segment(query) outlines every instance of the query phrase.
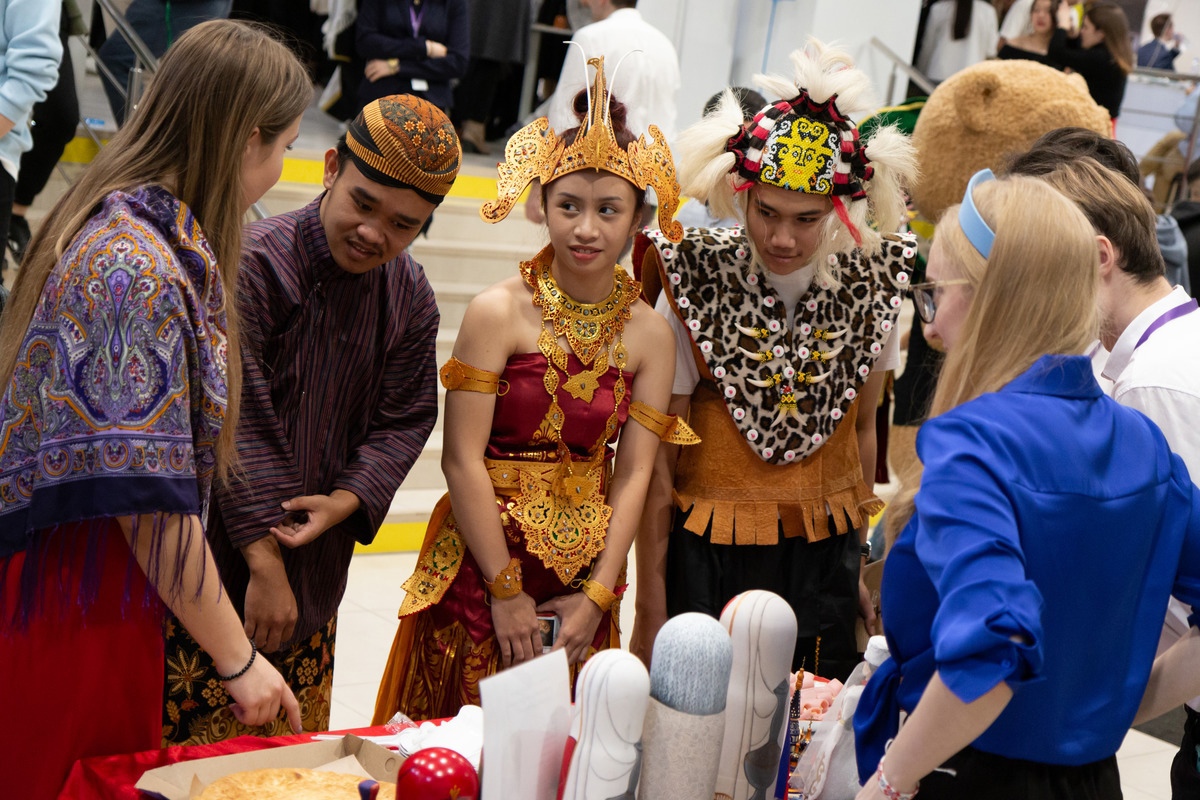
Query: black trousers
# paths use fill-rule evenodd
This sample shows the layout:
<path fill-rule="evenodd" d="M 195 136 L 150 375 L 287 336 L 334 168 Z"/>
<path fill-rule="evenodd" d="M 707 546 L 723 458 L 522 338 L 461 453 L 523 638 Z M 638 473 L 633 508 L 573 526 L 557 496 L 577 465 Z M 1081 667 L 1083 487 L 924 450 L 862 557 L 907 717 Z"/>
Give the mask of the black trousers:
<path fill-rule="evenodd" d="M 1171 769 L 1172 800 L 1200 800 L 1200 772 L 1197 767 L 1200 762 L 1200 714 L 1189 707 L 1184 706 L 1187 716 L 1179 751 L 1175 755 Z"/>
<path fill-rule="evenodd" d="M 29 206 L 46 185 L 65 148 L 75 136 L 80 116 L 80 111 L 70 50 L 68 46 L 69 20 L 64 12 L 59 34 L 63 47 L 58 82 L 33 109 L 31 131 L 34 147 L 22 155 L 13 201 L 18 205 Z M 7 227 L 3 242 L 7 240 Z"/>
<path fill-rule="evenodd" d="M 726 604 L 737 594 L 752 589 L 770 590 L 788 601 L 797 617 L 797 638 L 792 665 L 793 671 L 803 668 L 823 677 L 845 680 L 859 660 L 856 635 L 860 550 L 856 531 L 810 543 L 802 537 L 785 538 L 780 527 L 778 543 L 771 545 L 736 545 L 712 544 L 709 528 L 702 537 L 684 529 L 688 513 L 676 511 L 668 548 L 666 572 L 667 611 L 671 617 L 684 612 L 702 612 L 718 618 Z"/>
<path fill-rule="evenodd" d="M 943 764 L 943 769 L 953 770 L 954 774 L 939 771 L 926 776 L 920 783 L 919 797 L 926 800 L 1120 800 L 1122 795 L 1116 757 L 1112 756 L 1083 766 L 1064 766 L 1012 759 L 967 747 Z"/>

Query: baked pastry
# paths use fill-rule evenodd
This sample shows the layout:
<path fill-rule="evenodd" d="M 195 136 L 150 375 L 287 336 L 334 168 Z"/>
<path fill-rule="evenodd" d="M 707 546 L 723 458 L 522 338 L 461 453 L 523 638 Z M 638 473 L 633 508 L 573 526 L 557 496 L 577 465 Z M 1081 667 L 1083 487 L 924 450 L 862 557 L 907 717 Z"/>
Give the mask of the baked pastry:
<path fill-rule="evenodd" d="M 246 771 L 232 774 L 214 781 L 198 796 L 197 800 L 333 800 L 340 798 L 355 800 L 360 797 L 357 788 L 363 779 L 357 776 L 299 768 L 272 768 Z M 395 783 L 380 783 L 377 800 L 395 800 Z"/>

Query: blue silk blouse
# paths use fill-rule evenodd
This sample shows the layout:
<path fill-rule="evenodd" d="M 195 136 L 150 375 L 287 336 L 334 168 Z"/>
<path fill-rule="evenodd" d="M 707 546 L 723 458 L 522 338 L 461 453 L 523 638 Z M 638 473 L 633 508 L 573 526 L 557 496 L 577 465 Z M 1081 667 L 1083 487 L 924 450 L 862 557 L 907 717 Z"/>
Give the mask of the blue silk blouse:
<path fill-rule="evenodd" d="M 918 453 L 925 467 L 915 513 L 889 553 L 881 593 L 891 658 L 869 679 L 855 718 L 859 771 L 864 780 L 874 771 L 886 741 L 898 731 L 898 710 L 913 711 L 935 669 L 951 691 L 964 702 L 972 702 L 1005 680 L 1015 692 L 1012 701 L 973 747 L 1007 757 L 1061 765 L 1083 765 L 1115 754 L 1133 719 L 1151 669 L 1169 594 L 1193 605 L 1200 603 L 1200 493 L 1154 423 L 1139 413 L 1120 406 L 1102 393 L 1084 356 L 1046 356 L 999 391 L 979 397 L 923 424 L 917 440 Z"/>

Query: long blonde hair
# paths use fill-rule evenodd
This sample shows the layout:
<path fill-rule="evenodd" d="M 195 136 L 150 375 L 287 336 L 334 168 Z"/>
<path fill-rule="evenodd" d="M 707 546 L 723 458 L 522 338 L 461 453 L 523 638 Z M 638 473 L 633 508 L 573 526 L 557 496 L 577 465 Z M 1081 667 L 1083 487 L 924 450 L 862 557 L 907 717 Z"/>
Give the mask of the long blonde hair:
<path fill-rule="evenodd" d="M 972 299 L 962 328 L 943 365 L 930 409 L 930 419 L 980 396 L 998 390 L 1029 369 L 1044 354 L 1082 354 L 1097 337 L 1100 328 L 1096 293 L 1099 281 L 1099 253 L 1095 230 L 1076 205 L 1044 181 L 1022 176 L 1011 176 L 979 185 L 971 196 L 982 218 L 996 233 L 987 261 L 972 246 L 958 224 L 959 205 L 946 209 L 936 228 L 937 244 L 967 282 Z M 903 488 L 889 510 L 888 534 L 898 532 L 913 514 L 913 499 L 919 486 L 919 471 L 915 485 Z"/>
<path fill-rule="evenodd" d="M 216 258 L 224 290 L 228 340 L 227 407 L 224 426 L 217 444 L 218 472 L 223 474 L 235 460 L 233 437 L 237 421 L 241 381 L 236 290 L 241 244 L 243 154 L 256 127 L 264 144 L 272 142 L 301 115 L 311 99 L 311 80 L 293 53 L 258 26 L 218 19 L 198 25 L 179 38 L 162 60 L 149 89 L 129 121 L 101 151 L 79 179 L 60 198 L 31 242 L 0 324 L 0 392 L 11 382 L 20 347 L 49 276 L 80 230 L 109 194 L 147 184 L 160 184 L 169 188 L 195 215 Z"/>

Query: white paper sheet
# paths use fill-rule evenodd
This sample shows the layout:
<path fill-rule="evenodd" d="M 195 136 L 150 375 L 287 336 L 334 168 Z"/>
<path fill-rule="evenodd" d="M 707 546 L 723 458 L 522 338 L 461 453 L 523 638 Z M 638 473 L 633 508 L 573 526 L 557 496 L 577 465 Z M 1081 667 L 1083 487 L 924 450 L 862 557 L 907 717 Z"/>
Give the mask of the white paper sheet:
<path fill-rule="evenodd" d="M 482 796 L 486 798 L 522 798 L 526 800 L 555 800 L 570 720 L 570 697 L 569 672 L 565 651 L 558 650 L 485 679 L 480 684 L 481 705 L 484 711 L 484 728 Z"/>

